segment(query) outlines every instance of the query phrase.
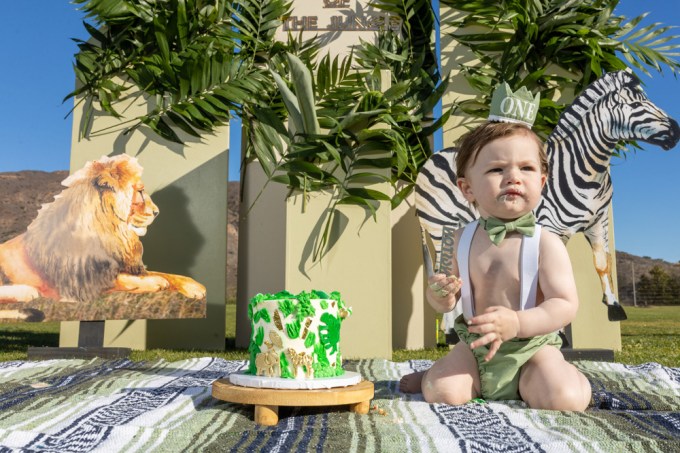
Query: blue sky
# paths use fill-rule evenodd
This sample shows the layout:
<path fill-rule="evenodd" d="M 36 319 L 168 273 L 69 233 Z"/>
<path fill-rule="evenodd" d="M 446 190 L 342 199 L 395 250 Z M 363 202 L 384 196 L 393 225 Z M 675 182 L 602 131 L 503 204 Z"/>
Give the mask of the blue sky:
<path fill-rule="evenodd" d="M 0 172 L 24 170 L 28 169 L 50 171 L 68 169 L 71 134 L 71 118 L 64 118 L 73 103 L 61 101 L 75 86 L 72 68 L 73 54 L 78 50 L 71 38 L 87 38 L 83 24 L 83 14 L 66 0 L 40 0 L 36 2 L 13 1 L 4 6 L 0 31 L 0 94 Z M 626 159 L 613 159 L 612 174 L 614 182 L 614 210 L 616 249 L 642 256 L 664 259 L 671 262 L 680 262 L 680 244 L 673 233 L 664 233 L 657 224 L 680 227 L 680 187 L 680 146 L 667 152 L 651 146 L 628 155 Z M 661 22 L 667 25 L 680 26 L 680 10 L 676 0 L 621 0 L 618 13 L 631 17 L 650 11 L 644 23 Z M 654 73 L 652 79 L 642 75 L 648 96 L 671 116 L 680 121 L 680 82 L 668 70 L 662 75 Z M 238 179 L 238 157 L 231 159 L 230 179 Z"/>

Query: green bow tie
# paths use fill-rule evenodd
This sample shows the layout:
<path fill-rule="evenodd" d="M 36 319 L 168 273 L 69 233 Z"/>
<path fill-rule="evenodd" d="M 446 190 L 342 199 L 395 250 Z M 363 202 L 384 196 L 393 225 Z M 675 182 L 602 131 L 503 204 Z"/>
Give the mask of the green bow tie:
<path fill-rule="evenodd" d="M 482 218 L 479 219 L 479 223 L 487 232 L 491 241 L 497 246 L 505 237 L 506 233 L 516 231 L 526 236 L 533 236 L 535 228 L 535 217 L 532 211 L 523 216 L 511 222 L 504 222 L 494 217 L 490 217 L 486 219 Z"/>

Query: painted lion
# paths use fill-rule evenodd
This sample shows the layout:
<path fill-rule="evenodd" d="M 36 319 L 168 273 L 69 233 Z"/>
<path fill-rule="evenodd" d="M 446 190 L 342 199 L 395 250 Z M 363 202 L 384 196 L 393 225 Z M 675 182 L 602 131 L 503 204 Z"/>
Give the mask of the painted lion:
<path fill-rule="evenodd" d="M 26 302 L 41 297 L 62 301 L 82 302 L 92 300 L 108 292 L 121 291 L 136 293 L 151 293 L 163 290 L 175 290 L 190 298 L 201 299 L 206 295 L 205 287 L 190 277 L 147 271 L 142 261 L 143 247 L 140 239 L 158 214 L 158 209 L 145 189 L 141 178 L 142 168 L 135 158 L 122 154 L 89 162 L 62 182 L 66 188 L 51 203 L 43 205 L 36 218 L 28 227 L 26 232 L 0 245 L 0 302 Z"/>

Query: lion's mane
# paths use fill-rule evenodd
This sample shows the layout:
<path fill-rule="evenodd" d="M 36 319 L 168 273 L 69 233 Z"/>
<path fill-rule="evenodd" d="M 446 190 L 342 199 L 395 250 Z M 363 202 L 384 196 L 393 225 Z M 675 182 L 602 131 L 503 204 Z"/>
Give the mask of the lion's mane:
<path fill-rule="evenodd" d="M 44 205 L 25 233 L 25 243 L 27 256 L 33 266 L 50 285 L 58 290 L 61 298 L 79 301 L 91 300 L 98 297 L 111 286 L 120 272 L 139 274 L 145 272 L 142 260 L 142 245 L 137 235 L 127 224 L 135 189 L 134 184 L 141 181 L 142 168 L 134 158 L 124 154 L 112 157 L 103 157 L 97 161 L 90 162 L 61 183 L 67 187 L 49 204 Z"/>

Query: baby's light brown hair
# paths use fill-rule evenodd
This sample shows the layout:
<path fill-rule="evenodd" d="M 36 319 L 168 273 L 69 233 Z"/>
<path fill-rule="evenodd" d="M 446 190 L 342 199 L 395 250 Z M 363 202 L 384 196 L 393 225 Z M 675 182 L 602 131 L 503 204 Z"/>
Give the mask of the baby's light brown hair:
<path fill-rule="evenodd" d="M 542 174 L 547 175 L 549 168 L 547 156 L 544 145 L 540 138 L 528 127 L 518 123 L 514 123 L 487 121 L 463 136 L 459 143 L 456 164 L 457 177 L 461 178 L 465 177 L 466 170 L 475 162 L 480 151 L 487 144 L 497 139 L 517 135 L 525 135 L 533 139 L 537 144 L 539 151 L 539 160 Z"/>

